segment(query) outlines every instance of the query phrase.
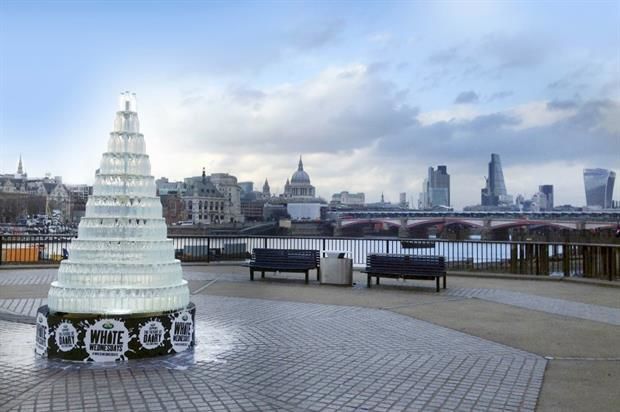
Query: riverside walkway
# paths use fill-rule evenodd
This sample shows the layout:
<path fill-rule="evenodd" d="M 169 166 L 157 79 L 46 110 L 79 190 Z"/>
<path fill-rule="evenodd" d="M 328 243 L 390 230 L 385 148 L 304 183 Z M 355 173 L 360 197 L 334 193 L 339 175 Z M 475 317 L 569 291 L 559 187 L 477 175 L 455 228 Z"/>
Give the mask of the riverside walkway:
<path fill-rule="evenodd" d="M 381 285 L 367 290 L 364 275 L 355 272 L 353 288 L 304 283 L 297 276 L 286 274 L 250 283 L 247 268 L 231 265 L 184 265 L 184 272 L 197 307 L 197 345 L 195 350 L 172 357 L 110 365 L 61 363 L 34 357 L 34 314 L 39 305 L 44 304 L 50 282 L 55 278 L 57 269 L 0 269 L 0 411 L 11 410 L 293 410 L 599 410 L 618 410 L 620 399 L 617 389 L 620 376 L 620 288 L 570 282 L 449 276 L 448 289 L 438 294 L 424 281 L 385 280 Z"/>

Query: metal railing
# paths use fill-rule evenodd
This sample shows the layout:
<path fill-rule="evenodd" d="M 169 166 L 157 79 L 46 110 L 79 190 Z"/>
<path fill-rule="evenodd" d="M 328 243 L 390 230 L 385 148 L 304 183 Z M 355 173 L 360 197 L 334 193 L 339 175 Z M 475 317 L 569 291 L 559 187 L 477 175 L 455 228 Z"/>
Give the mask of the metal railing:
<path fill-rule="evenodd" d="M 0 264 L 46 264 L 57 263 L 67 256 L 68 248 L 72 239 L 76 236 L 70 235 L 0 235 Z"/>
<path fill-rule="evenodd" d="M 383 253 L 445 256 L 449 270 L 549 276 L 574 276 L 612 280 L 620 280 L 620 244 L 588 244 L 521 241 L 498 241 L 383 238 L 325 237 L 233 236 L 171 236 L 175 250 L 175 256 L 183 262 L 211 262 L 248 259 L 253 248 L 309 249 L 346 251 L 356 265 L 364 265 L 368 254 Z M 58 263 L 63 257 L 63 249 L 70 250 L 69 245 L 73 237 L 68 235 L 1 235 L 0 240 L 0 264 Z"/>

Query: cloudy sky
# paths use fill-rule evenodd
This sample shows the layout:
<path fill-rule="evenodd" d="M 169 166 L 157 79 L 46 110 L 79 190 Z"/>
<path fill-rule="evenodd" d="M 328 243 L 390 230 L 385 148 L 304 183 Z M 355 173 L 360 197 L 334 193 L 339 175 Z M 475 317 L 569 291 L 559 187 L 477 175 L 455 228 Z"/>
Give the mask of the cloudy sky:
<path fill-rule="evenodd" d="M 428 167 L 446 163 L 452 178 L 452 198 L 455 208 L 478 203 L 491 152 L 501 155 L 508 192 L 531 196 L 540 184 L 554 184 L 556 204 L 585 204 L 582 168 L 599 167 L 620 171 L 620 1 L 524 2 L 492 1 L 396 2 L 75 2 L 21 2 L 6 0 L 0 2 L 0 173 L 14 173 L 20 152 L 29 176 L 61 175 L 67 183 L 91 183 L 112 126 L 119 91 L 137 92 L 139 112 L 154 175 L 177 179 L 206 172 L 229 172 L 244 180 L 262 183 L 267 177 L 273 190 L 282 191 L 285 179 L 295 171 L 300 153 L 318 194 L 326 198 L 341 190 L 364 191 L 368 201 L 377 201 L 382 191 L 388 200 L 397 202 L 400 191 L 416 201 Z M 618 186 L 613 198 L 620 198 Z"/>

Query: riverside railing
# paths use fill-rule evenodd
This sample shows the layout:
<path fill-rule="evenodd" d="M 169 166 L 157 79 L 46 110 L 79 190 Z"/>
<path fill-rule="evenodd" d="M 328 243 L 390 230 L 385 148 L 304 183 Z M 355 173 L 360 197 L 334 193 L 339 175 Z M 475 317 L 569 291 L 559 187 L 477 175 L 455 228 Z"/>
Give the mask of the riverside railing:
<path fill-rule="evenodd" d="M 549 276 L 573 276 L 613 280 L 620 280 L 620 244 L 595 244 L 548 242 L 420 239 L 384 238 L 243 236 L 171 236 L 177 258 L 184 262 L 211 262 L 248 259 L 253 248 L 309 249 L 342 251 L 347 253 L 356 266 L 364 265 L 368 254 L 381 253 L 445 256 L 450 271 L 484 272 Z M 0 240 L 0 265 L 13 264 L 58 263 L 70 250 L 69 245 L 73 236 L 67 235 L 1 235 Z"/>

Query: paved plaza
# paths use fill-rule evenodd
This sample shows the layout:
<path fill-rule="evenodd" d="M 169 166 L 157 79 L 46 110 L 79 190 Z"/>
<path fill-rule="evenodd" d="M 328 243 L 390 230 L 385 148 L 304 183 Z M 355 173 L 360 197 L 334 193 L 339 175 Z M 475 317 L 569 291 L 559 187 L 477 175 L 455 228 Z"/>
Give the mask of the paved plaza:
<path fill-rule="evenodd" d="M 436 295 L 430 282 L 386 281 L 384 285 L 369 290 L 363 286 L 363 278 L 356 274 L 357 285 L 352 288 L 304 285 L 299 276 L 280 275 L 274 279 L 250 282 L 247 270 L 234 266 L 185 266 L 184 271 L 197 307 L 197 345 L 195 350 L 172 357 L 113 364 L 71 363 L 34 358 L 34 314 L 38 306 L 45 303 L 47 287 L 55 275 L 55 269 L 0 270 L 0 410 L 207 410 L 224 411 L 247 410 L 525 410 L 580 409 L 580 404 L 570 401 L 571 393 L 554 393 L 563 387 L 572 393 L 571 379 L 589 369 L 593 375 L 608 373 L 610 382 L 581 382 L 582 389 L 618 382 L 619 348 L 607 344 L 620 336 L 620 289 L 555 282 L 532 282 L 449 277 L 448 289 Z M 589 406 L 611 411 L 620 399 L 615 392 Z M 592 335 L 590 351 L 579 340 Z M 555 336 L 570 331 L 572 343 Z M 495 326 L 495 318 L 509 325 Z M 586 365 L 570 373 L 580 362 Z"/>

